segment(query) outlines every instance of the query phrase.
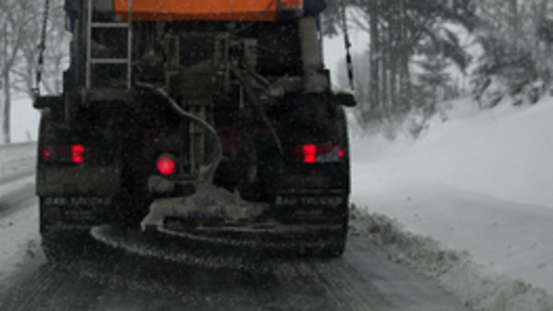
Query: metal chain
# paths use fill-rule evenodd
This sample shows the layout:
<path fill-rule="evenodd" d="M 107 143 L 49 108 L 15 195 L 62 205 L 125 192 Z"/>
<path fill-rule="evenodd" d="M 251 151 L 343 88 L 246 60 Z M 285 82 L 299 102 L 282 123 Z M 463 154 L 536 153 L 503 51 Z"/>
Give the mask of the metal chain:
<path fill-rule="evenodd" d="M 342 23 L 342 28 L 344 35 L 344 39 L 346 51 L 346 58 L 348 74 L 349 83 L 352 90 L 354 90 L 354 79 L 353 70 L 352 59 L 350 51 L 351 43 L 349 39 L 348 28 L 347 29 L 346 8 L 343 0 L 340 0 Z"/>
<path fill-rule="evenodd" d="M 46 44 L 47 26 L 49 15 L 49 0 L 45 0 L 44 11 L 44 17 L 42 27 L 41 37 L 41 41 L 38 47 L 39 51 L 39 54 L 37 67 L 35 83 L 36 83 L 35 87 L 32 91 L 35 97 L 38 97 L 40 94 L 40 85 L 42 78 L 42 74 L 44 63 L 44 52 L 46 48 Z"/>

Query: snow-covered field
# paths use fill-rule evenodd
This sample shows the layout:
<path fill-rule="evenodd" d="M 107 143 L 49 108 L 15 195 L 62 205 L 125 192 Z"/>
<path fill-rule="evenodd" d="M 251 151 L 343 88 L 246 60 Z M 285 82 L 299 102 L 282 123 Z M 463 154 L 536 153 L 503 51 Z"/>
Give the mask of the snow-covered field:
<path fill-rule="evenodd" d="M 352 202 L 372 213 L 383 214 L 401 224 L 403 231 L 429 237 L 441 243 L 440 247 L 468 251 L 474 258 L 469 261 L 474 269 L 461 271 L 448 277 L 441 277 L 450 267 L 436 275 L 445 287 L 473 305 L 494 310 L 515 310 L 523 304 L 526 310 L 553 310 L 553 298 L 546 302 L 543 291 L 529 293 L 525 298 L 515 297 L 526 290 L 514 290 L 517 286 L 526 289 L 524 282 L 553 293 L 553 138 L 553 98 L 546 98 L 534 106 L 515 107 L 506 105 L 487 111 L 478 111 L 470 100 L 459 100 L 448 104 L 447 121 L 441 115 L 434 118 L 417 142 L 402 136 L 392 142 L 378 136 L 354 139 L 352 143 L 353 165 L 353 185 Z M 421 250 L 420 254 L 415 254 L 412 263 L 422 270 L 433 262 Z M 481 283 L 464 280 L 467 274 L 474 274 L 483 278 Z M 517 299 L 525 303 L 504 305 L 497 304 Z M 405 249 L 401 256 L 413 256 L 412 250 Z M 435 263 L 447 260 L 435 257 Z M 465 257 L 460 252 L 453 257 Z M 381 216 L 373 215 L 372 221 Z M 488 289 L 497 285 L 495 291 Z"/>

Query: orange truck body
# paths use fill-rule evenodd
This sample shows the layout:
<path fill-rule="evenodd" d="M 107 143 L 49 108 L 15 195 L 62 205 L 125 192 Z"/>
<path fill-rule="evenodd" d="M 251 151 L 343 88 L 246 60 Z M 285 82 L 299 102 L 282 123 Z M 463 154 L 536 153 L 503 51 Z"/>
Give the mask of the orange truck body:
<path fill-rule="evenodd" d="M 301 9 L 303 0 L 191 0 L 133 0 L 132 17 L 133 21 L 275 21 L 280 9 Z M 118 21 L 128 21 L 129 0 L 114 0 L 114 7 L 116 15 Z"/>

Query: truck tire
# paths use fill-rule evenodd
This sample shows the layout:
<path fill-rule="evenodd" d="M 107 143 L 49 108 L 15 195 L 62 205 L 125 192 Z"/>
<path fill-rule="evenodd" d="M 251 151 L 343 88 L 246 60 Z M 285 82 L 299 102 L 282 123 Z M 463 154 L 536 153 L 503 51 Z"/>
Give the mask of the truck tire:
<path fill-rule="evenodd" d="M 48 260 L 53 263 L 69 261 L 83 254 L 85 251 L 91 244 L 92 239 L 89 234 L 88 230 L 64 229 L 56 228 L 55 222 L 58 219 L 50 219 L 49 220 L 42 203 L 43 201 L 41 197 L 39 200 L 39 218 L 40 232 L 42 240 L 42 247 L 44 254 Z"/>
<path fill-rule="evenodd" d="M 60 246 L 60 242 L 58 241 L 54 238 L 54 239 L 49 236 L 43 234 L 41 235 L 42 239 L 42 248 L 45 256 L 48 261 L 54 263 L 61 262 L 65 257 L 62 250 Z"/>
<path fill-rule="evenodd" d="M 44 206 L 44 198 L 39 196 L 39 226 L 42 239 L 42 245 L 43 251 L 49 262 L 58 262 L 71 259 L 77 255 L 82 253 L 86 246 L 85 242 L 89 231 L 81 230 L 59 230 L 56 226 L 58 219 L 48 215 Z M 52 123 L 57 121 L 54 114 L 49 109 L 42 112 L 39 128 L 38 146 L 37 155 L 37 175 L 39 174 L 42 166 L 42 150 L 48 130 L 52 128 Z M 36 184 L 38 185 L 40 181 L 37 176 Z"/>
<path fill-rule="evenodd" d="M 349 195 L 344 195 L 345 208 L 344 213 L 342 216 L 342 229 L 334 233 L 330 236 L 329 240 L 320 253 L 321 257 L 330 258 L 336 258 L 341 257 L 345 249 L 348 229 L 349 209 Z M 344 146 L 344 158 L 346 162 L 346 168 L 349 176 L 350 166 L 349 139 L 348 135 L 347 122 L 345 112 L 343 106 L 338 106 L 335 108 L 334 123 L 334 128 L 336 135 L 338 141 L 342 141 Z M 347 188 L 347 193 L 349 193 L 349 182 Z"/>
<path fill-rule="evenodd" d="M 90 234 L 89 229 L 60 228 L 55 222 L 58 219 L 48 219 L 42 204 L 43 199 L 40 199 L 39 209 L 40 211 L 40 231 L 42 242 L 42 248 L 45 256 L 49 262 L 54 263 L 69 262 L 80 257 L 89 259 L 93 259 L 102 254 L 103 250 Z"/>
<path fill-rule="evenodd" d="M 322 249 L 319 254 L 321 258 L 337 258 L 341 257 L 344 252 L 347 238 L 347 220 L 342 230 L 335 232 L 329 237 L 329 241 L 327 243 Z"/>
<path fill-rule="evenodd" d="M 328 232 L 325 237 L 326 240 L 323 245 L 308 251 L 308 255 L 321 258 L 337 258 L 341 257 L 345 249 L 347 239 L 349 212 L 349 178 L 348 176 L 348 181 L 341 185 L 343 193 L 342 198 L 342 203 L 339 214 L 340 223 L 333 223 L 341 225 L 341 229 Z M 329 123 L 331 129 L 329 136 L 330 140 L 334 142 L 342 142 L 344 151 L 344 165 L 343 170 L 347 170 L 347 175 L 349 176 L 350 166 L 349 151 L 349 143 L 346 119 L 344 108 L 341 106 L 337 106 Z M 337 190 L 328 188 L 328 190 Z"/>
<path fill-rule="evenodd" d="M 100 253 L 96 243 L 87 229 L 81 229 L 61 228 L 54 223 L 59 219 L 49 219 L 42 203 L 43 201 L 41 197 L 39 200 L 39 219 L 40 231 L 42 242 L 42 248 L 45 256 L 49 262 L 53 263 L 68 262 L 79 257 L 94 258 L 95 255 Z"/>
<path fill-rule="evenodd" d="M 344 252 L 345 248 L 346 241 L 345 237 L 343 237 L 341 242 L 339 242 L 329 243 L 321 252 L 321 257 L 324 258 L 338 258 L 342 256 Z"/>
<path fill-rule="evenodd" d="M 42 240 L 42 248 L 45 255 L 49 262 L 56 263 L 70 261 L 82 255 L 87 248 L 87 238 L 88 232 L 73 230 L 66 230 L 58 232 L 44 232 L 41 234 Z"/>

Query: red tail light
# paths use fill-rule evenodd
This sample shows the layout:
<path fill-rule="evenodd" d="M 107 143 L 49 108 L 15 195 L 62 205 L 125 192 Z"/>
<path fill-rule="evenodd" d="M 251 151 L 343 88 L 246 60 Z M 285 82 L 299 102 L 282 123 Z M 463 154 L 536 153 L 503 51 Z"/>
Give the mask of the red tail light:
<path fill-rule="evenodd" d="M 157 163 L 157 168 L 160 173 L 167 176 L 172 174 L 176 171 L 176 166 L 175 161 L 173 157 L 169 155 L 163 155 L 158 158 Z"/>
<path fill-rule="evenodd" d="M 82 163 L 86 161 L 88 157 L 89 152 L 88 147 L 78 144 L 73 145 L 45 145 L 43 152 L 43 157 L 45 161 L 53 162 L 66 163 L 70 162 L 73 163 Z"/>
<path fill-rule="evenodd" d="M 85 147 L 82 145 L 72 145 L 71 148 L 71 154 L 72 162 L 75 163 L 80 163 L 84 162 Z"/>
<path fill-rule="evenodd" d="M 342 145 L 304 145 L 300 146 L 296 146 L 295 153 L 296 162 L 309 163 L 318 163 L 339 162 L 343 161 L 344 155 L 344 151 Z"/>
<path fill-rule="evenodd" d="M 305 145 L 300 148 L 302 149 L 303 161 L 305 163 L 315 163 L 317 158 L 317 146 L 315 145 Z"/>

